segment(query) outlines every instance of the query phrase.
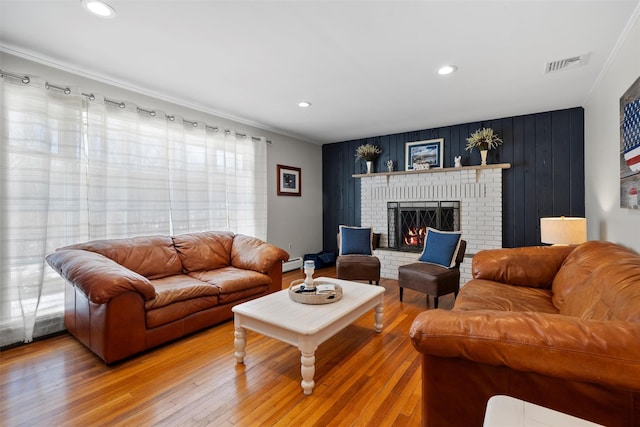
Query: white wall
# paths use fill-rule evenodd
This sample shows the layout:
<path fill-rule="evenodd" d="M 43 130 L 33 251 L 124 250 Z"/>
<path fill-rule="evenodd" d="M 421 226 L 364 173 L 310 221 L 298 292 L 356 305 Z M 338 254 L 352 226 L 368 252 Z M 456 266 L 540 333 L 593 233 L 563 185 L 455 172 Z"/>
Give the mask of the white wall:
<path fill-rule="evenodd" d="M 292 257 L 301 256 L 308 253 L 316 253 L 322 251 L 322 156 L 321 145 L 303 144 L 290 139 L 277 144 L 273 143 L 268 152 L 268 168 L 270 172 L 268 187 L 269 194 L 268 209 L 268 233 L 270 242 L 288 251 Z M 283 196 L 277 196 L 276 164 L 301 168 L 301 197 Z"/>
<path fill-rule="evenodd" d="M 610 59 L 610 63 L 594 90 L 585 103 L 585 166 L 586 214 L 588 226 L 588 238 L 612 241 L 640 251 L 640 210 L 620 209 L 620 145 L 619 122 L 620 118 L 619 101 L 623 94 L 640 75 L 640 21 L 638 17 L 640 10 L 640 1 L 620 41 L 619 48 Z"/>
<path fill-rule="evenodd" d="M 143 107 L 154 108 L 181 115 L 187 119 L 204 121 L 209 125 L 230 129 L 252 136 L 263 136 L 272 142 L 267 149 L 268 177 L 268 222 L 267 241 L 281 247 L 289 252 L 292 257 L 318 252 L 322 249 L 322 155 L 321 146 L 219 117 L 170 102 L 160 94 L 145 94 L 103 81 L 66 67 L 33 61 L 0 51 L 0 68 L 4 71 L 38 76 L 56 85 L 79 86 L 84 93 L 94 92 L 114 99 L 133 102 Z M 276 164 L 298 167 L 302 168 L 302 197 L 276 196 Z"/>

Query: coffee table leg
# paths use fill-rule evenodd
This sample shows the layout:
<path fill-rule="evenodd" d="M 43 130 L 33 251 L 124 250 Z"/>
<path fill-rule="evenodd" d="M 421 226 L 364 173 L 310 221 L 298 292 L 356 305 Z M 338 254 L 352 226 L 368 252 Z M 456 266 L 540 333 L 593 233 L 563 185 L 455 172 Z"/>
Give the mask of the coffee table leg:
<path fill-rule="evenodd" d="M 234 355 L 238 364 L 242 364 L 244 359 L 245 354 L 246 340 L 246 330 L 241 327 L 236 327 L 234 333 L 234 346 L 235 350 Z"/>
<path fill-rule="evenodd" d="M 305 395 L 311 395 L 315 384 L 313 379 L 315 372 L 315 352 L 318 346 L 316 344 L 309 342 L 300 342 L 299 349 L 301 352 L 301 372 L 302 378 L 301 385 Z"/>
<path fill-rule="evenodd" d="M 315 372 L 315 353 L 302 353 L 301 358 L 301 370 L 302 378 L 301 384 L 303 391 L 305 395 L 311 395 L 314 387 L 315 383 L 313 379 Z"/>
<path fill-rule="evenodd" d="M 384 308 L 382 304 L 375 306 L 374 320 L 375 319 L 374 325 L 376 332 L 381 332 L 383 327 L 383 316 Z"/>

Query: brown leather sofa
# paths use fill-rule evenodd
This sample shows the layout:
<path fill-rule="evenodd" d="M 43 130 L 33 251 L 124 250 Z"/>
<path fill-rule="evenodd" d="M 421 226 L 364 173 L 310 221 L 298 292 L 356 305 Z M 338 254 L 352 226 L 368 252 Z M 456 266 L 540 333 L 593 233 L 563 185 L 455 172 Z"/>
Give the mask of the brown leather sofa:
<path fill-rule="evenodd" d="M 472 260 L 473 279 L 462 288 L 452 310 L 429 310 L 418 315 L 409 331 L 413 344 L 423 357 L 423 426 L 482 426 L 487 402 L 492 395 L 508 395 L 607 426 L 640 426 L 640 256 L 631 250 L 609 242 L 591 241 L 575 247 L 532 247 L 481 251 Z"/>
<path fill-rule="evenodd" d="M 235 305 L 282 289 L 282 262 L 289 258 L 284 250 L 255 238 L 228 232 L 203 232 L 176 236 L 147 236 L 124 239 L 101 240 L 64 247 L 47 256 L 47 261 L 65 280 L 65 328 L 108 364 L 185 335 L 232 318 L 231 308 Z"/>

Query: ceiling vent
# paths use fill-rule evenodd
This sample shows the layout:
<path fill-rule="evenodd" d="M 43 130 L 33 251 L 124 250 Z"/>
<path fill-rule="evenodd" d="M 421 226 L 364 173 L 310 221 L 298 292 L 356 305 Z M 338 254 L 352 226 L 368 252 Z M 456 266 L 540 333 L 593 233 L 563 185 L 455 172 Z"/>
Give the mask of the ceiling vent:
<path fill-rule="evenodd" d="M 582 55 L 569 58 L 562 59 L 547 63 L 545 69 L 545 74 L 550 73 L 557 72 L 563 70 L 571 69 L 580 67 L 584 65 L 586 61 L 586 55 Z"/>

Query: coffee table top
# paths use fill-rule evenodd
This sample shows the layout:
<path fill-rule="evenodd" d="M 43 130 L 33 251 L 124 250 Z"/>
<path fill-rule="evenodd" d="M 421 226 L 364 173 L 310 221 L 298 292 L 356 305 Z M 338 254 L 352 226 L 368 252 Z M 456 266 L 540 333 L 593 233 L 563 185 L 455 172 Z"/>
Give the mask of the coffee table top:
<path fill-rule="evenodd" d="M 302 335 L 313 335 L 362 306 L 371 302 L 385 292 L 385 287 L 331 278 L 320 277 L 313 280 L 341 285 L 343 292 L 342 299 L 333 303 L 316 305 L 304 304 L 291 300 L 286 289 L 235 306 L 231 309 L 235 313 L 283 328 Z"/>

